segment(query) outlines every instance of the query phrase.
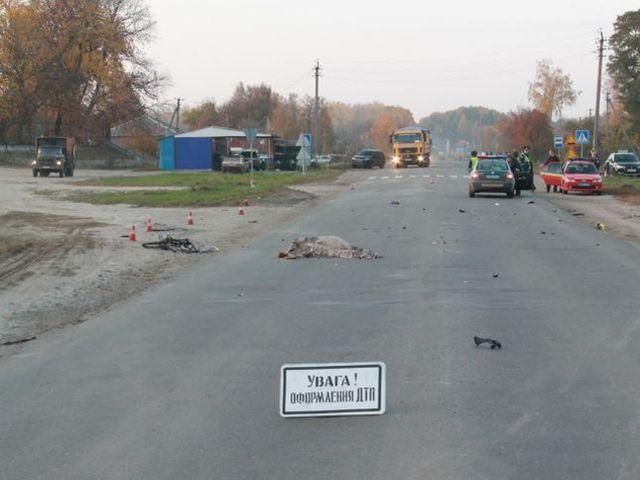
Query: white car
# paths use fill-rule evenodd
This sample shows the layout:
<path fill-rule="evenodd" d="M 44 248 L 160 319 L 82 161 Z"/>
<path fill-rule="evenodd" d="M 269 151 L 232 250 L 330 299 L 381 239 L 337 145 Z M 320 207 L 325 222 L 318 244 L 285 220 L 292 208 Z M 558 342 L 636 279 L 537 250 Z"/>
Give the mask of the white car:
<path fill-rule="evenodd" d="M 313 159 L 312 159 L 311 163 L 316 166 L 325 166 L 330 164 L 332 159 L 331 155 L 320 155 Z"/>

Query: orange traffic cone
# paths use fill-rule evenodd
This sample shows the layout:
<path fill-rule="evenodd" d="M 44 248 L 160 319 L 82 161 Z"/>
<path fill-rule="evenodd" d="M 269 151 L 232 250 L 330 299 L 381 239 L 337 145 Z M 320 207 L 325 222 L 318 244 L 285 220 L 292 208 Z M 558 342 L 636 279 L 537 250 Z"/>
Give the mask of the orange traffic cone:
<path fill-rule="evenodd" d="M 238 211 L 238 215 L 245 215 L 245 212 L 243 208 L 241 207 L 239 207 Z"/>
<path fill-rule="evenodd" d="M 250 202 L 249 204 L 249 198 L 247 197 L 245 197 L 243 201 L 243 205 L 245 206 L 249 206 Z"/>
<path fill-rule="evenodd" d="M 135 225 L 133 225 L 130 230 L 129 233 L 129 241 L 136 242 L 137 240 L 135 228 Z"/>
<path fill-rule="evenodd" d="M 187 217 L 187 225 L 193 226 L 194 224 L 194 220 L 193 216 L 192 211 L 189 211 Z"/>
<path fill-rule="evenodd" d="M 151 217 L 148 217 L 147 220 L 146 228 L 146 232 L 153 232 L 153 228 L 152 221 Z"/>

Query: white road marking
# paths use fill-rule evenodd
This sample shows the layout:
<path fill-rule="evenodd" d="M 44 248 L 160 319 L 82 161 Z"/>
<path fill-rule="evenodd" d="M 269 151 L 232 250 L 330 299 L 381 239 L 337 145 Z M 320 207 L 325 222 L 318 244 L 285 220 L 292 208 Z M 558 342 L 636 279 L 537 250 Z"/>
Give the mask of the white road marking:
<path fill-rule="evenodd" d="M 389 179 L 389 176 L 382 176 L 381 179 L 384 180 Z"/>
<path fill-rule="evenodd" d="M 367 178 L 369 179 L 367 180 L 375 180 L 379 177 L 372 176 Z"/>
<path fill-rule="evenodd" d="M 435 176 L 438 178 L 444 178 L 444 175 L 438 174 Z"/>
<path fill-rule="evenodd" d="M 401 179 L 404 177 L 402 175 L 398 175 L 394 177 L 397 179 Z"/>
<path fill-rule="evenodd" d="M 432 176 L 429 174 L 425 174 L 427 175 L 423 175 L 423 178 L 429 178 Z"/>
<path fill-rule="evenodd" d="M 458 177 L 458 175 L 450 175 L 450 178 L 455 179 L 459 178 Z"/>
<path fill-rule="evenodd" d="M 416 175 L 410 175 L 409 178 L 415 179 L 416 177 L 417 179 Z"/>

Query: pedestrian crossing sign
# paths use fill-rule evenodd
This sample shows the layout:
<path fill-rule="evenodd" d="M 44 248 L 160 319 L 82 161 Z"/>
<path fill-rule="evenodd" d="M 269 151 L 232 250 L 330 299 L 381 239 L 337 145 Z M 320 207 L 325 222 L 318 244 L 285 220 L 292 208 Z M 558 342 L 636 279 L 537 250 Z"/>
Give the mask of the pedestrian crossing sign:
<path fill-rule="evenodd" d="M 585 144 L 589 143 L 590 134 L 589 130 L 576 130 L 575 133 L 575 138 L 577 143 L 580 144 Z"/>

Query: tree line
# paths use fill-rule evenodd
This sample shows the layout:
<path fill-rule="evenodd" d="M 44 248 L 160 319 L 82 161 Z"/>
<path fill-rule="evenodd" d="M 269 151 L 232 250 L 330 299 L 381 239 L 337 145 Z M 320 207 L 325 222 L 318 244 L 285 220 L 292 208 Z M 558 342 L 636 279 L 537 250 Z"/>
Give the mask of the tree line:
<path fill-rule="evenodd" d="M 191 108 L 186 109 L 183 115 L 184 122 L 188 128 L 197 129 L 213 125 L 237 128 L 252 126 L 277 135 L 286 140 L 295 141 L 301 133 L 312 133 L 314 124 L 315 100 L 309 96 L 300 97 L 293 92 L 285 96 L 273 91 L 267 84 L 245 85 L 240 82 L 229 100 L 219 104 L 213 99 L 207 100 Z M 317 132 L 317 144 L 320 152 L 330 153 L 339 152 L 350 154 L 367 147 L 389 150 L 389 135 L 397 127 L 413 125 L 415 121 L 410 111 L 401 107 L 389 106 L 379 103 L 357 104 L 353 105 L 339 102 L 330 102 L 321 97 L 319 105 Z"/>

